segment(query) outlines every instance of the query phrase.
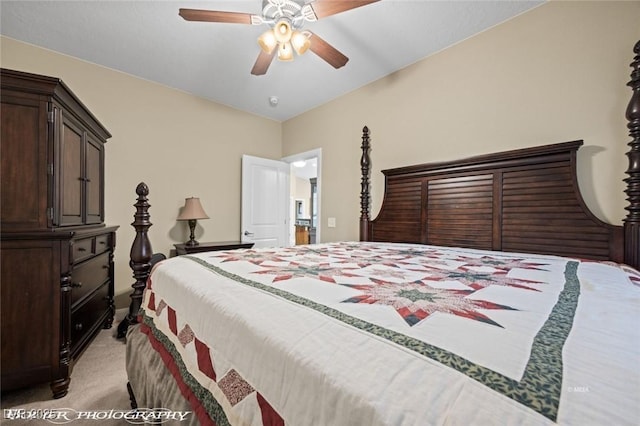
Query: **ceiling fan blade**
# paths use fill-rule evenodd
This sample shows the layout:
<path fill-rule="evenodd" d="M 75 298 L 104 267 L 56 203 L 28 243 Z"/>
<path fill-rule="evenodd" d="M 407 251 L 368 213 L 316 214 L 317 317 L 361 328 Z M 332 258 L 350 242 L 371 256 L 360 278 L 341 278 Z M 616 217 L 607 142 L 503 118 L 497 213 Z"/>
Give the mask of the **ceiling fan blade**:
<path fill-rule="evenodd" d="M 181 8 L 179 11 L 179 15 L 188 21 L 216 22 L 227 23 L 252 24 L 252 15 L 248 13 L 234 12 L 217 11 L 193 9 L 187 9 Z"/>
<path fill-rule="evenodd" d="M 326 17 L 352 9 L 364 6 L 378 1 L 380 0 L 366 0 L 362 1 L 358 0 L 316 0 L 309 3 L 315 14 L 318 19 Z"/>
<path fill-rule="evenodd" d="M 337 69 L 343 66 L 348 62 L 349 58 L 344 55 L 339 51 L 324 40 L 312 32 L 309 41 L 310 39 L 310 45 L 309 49 L 332 66 Z"/>
<path fill-rule="evenodd" d="M 266 74 L 266 73 L 276 54 L 277 50 L 275 48 L 271 54 L 265 52 L 261 49 L 257 59 L 250 73 L 257 76 Z"/>

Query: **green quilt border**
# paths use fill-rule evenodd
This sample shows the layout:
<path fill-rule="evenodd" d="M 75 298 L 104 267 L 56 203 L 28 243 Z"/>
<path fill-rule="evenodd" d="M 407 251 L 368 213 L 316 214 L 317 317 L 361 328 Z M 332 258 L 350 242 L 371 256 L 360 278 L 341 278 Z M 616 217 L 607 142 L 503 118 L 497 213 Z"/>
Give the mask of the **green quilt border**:
<path fill-rule="evenodd" d="M 456 370 L 500 393 L 532 409 L 553 421 L 556 421 L 560 402 L 563 372 L 562 349 L 571 330 L 580 292 L 580 284 L 577 274 L 578 261 L 568 261 L 564 270 L 565 283 L 557 301 L 545 323 L 534 338 L 530 357 L 521 380 L 517 381 L 485 367 L 473 363 L 458 355 L 419 340 L 365 321 L 313 301 L 232 273 L 196 257 L 186 255 L 182 257 L 193 261 L 216 273 L 243 284 L 259 289 L 303 306 L 316 310 L 344 323 L 390 341 Z"/>

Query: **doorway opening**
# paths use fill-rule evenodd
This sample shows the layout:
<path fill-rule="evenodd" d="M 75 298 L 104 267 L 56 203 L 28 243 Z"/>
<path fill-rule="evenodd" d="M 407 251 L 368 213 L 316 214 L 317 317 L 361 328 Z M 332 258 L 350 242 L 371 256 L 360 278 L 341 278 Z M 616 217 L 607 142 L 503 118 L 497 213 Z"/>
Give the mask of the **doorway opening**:
<path fill-rule="evenodd" d="M 321 148 L 283 158 L 282 161 L 290 163 L 290 218 L 289 241 L 290 245 L 316 244 L 320 242 L 321 224 L 320 216 L 321 170 Z"/>

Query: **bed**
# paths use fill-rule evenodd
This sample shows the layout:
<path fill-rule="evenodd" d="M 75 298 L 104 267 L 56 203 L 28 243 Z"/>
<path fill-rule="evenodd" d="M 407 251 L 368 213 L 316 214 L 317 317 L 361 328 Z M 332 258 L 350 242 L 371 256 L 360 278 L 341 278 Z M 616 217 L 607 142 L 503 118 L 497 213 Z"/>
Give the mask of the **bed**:
<path fill-rule="evenodd" d="M 369 213 L 370 137 L 366 126 L 362 134 L 360 240 L 289 247 L 207 252 L 155 261 L 149 238 L 149 187 L 138 184 L 131 263 L 136 280 L 126 321 L 128 385 L 134 407 L 190 412 L 183 424 L 303 425 L 636 424 L 640 416 L 640 271 L 640 41 L 635 47 L 632 78 L 633 95 L 627 111 L 631 136 L 627 184 L 628 214 L 621 227 L 603 223 L 588 210 L 580 194 L 576 177 L 576 154 L 583 141 L 574 141 L 479 156 L 452 162 L 408 166 L 385 171 L 385 194 L 380 213 L 372 220 Z"/>

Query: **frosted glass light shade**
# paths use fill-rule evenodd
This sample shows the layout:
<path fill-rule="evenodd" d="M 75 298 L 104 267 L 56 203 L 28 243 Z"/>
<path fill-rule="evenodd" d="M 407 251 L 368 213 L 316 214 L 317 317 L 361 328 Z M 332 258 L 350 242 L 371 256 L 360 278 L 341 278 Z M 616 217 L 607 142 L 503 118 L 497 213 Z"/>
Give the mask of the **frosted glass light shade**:
<path fill-rule="evenodd" d="M 292 35 L 291 39 L 291 43 L 294 49 L 298 55 L 304 54 L 309 48 L 311 43 L 308 36 L 304 32 L 295 31 Z"/>
<path fill-rule="evenodd" d="M 281 61 L 292 61 L 293 59 L 293 51 L 291 45 L 291 43 L 287 42 L 286 43 L 282 43 L 279 45 L 278 54 L 278 59 Z"/>
<path fill-rule="evenodd" d="M 292 35 L 292 31 L 291 26 L 286 20 L 282 19 L 283 20 L 278 21 L 275 26 L 273 31 L 276 39 L 279 43 L 285 43 L 290 41 Z"/>
<path fill-rule="evenodd" d="M 258 43 L 263 51 L 268 54 L 271 54 L 277 45 L 278 44 L 274 34 L 273 30 L 270 29 L 262 34 L 258 39 Z"/>

